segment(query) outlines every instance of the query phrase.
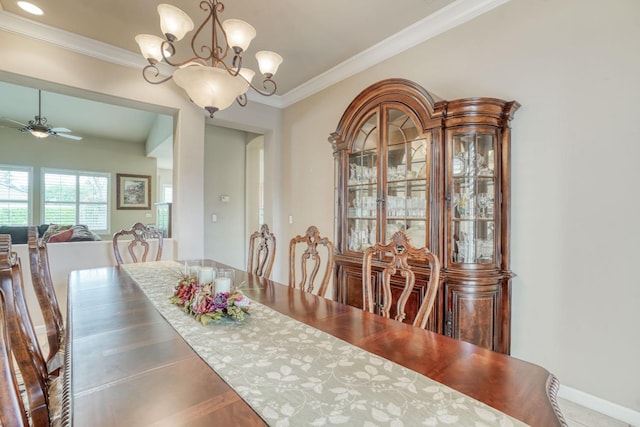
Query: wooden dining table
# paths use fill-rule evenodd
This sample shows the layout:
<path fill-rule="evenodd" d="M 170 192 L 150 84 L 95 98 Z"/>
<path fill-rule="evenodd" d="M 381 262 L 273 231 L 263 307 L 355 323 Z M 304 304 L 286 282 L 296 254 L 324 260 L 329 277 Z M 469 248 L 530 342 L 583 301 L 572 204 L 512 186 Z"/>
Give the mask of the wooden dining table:
<path fill-rule="evenodd" d="M 66 380 L 69 386 L 64 412 L 70 426 L 192 426 L 228 425 L 255 426 L 266 425 L 264 419 L 194 351 L 158 311 L 137 283 L 123 268 L 106 267 L 74 271 L 70 274 L 68 290 Z M 531 426 L 552 426 L 565 425 L 556 401 L 558 380 L 544 368 L 515 358 L 370 313 L 241 271 L 236 269 L 234 281 L 242 283 L 242 292 L 251 299 L 289 317 L 405 367 L 473 398 Z M 216 267 L 227 267 L 210 260 L 204 260 L 201 264 Z"/>

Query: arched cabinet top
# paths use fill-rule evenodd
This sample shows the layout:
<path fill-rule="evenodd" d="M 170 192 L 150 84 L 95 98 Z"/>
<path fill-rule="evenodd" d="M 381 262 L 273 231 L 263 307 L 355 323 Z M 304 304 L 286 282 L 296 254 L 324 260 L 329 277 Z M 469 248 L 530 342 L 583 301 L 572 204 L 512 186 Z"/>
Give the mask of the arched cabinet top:
<path fill-rule="evenodd" d="M 484 97 L 467 98 L 450 101 L 443 100 L 432 94 L 413 81 L 397 78 L 393 78 L 380 81 L 371 85 L 358 94 L 349 105 L 343 114 L 335 131 L 328 138 L 335 152 L 347 149 L 349 142 L 354 140 L 354 135 L 374 110 L 378 110 L 382 104 L 394 104 L 403 106 L 410 111 L 417 120 L 417 125 L 424 131 L 439 127 L 444 128 L 474 124 L 479 125 L 483 124 L 500 127 L 508 127 L 514 113 L 521 106 L 516 102 Z"/>
<path fill-rule="evenodd" d="M 424 130 L 440 125 L 442 106 L 439 100 L 415 82 L 403 79 L 394 78 L 380 81 L 369 86 L 353 99 L 343 114 L 340 120 L 335 132 L 330 135 L 329 140 L 334 147 L 334 151 L 345 149 L 348 142 L 353 139 L 353 133 L 357 131 L 363 122 L 369 115 L 371 111 L 386 103 L 390 103 L 403 105 L 412 112 L 418 121 L 418 125 Z"/>

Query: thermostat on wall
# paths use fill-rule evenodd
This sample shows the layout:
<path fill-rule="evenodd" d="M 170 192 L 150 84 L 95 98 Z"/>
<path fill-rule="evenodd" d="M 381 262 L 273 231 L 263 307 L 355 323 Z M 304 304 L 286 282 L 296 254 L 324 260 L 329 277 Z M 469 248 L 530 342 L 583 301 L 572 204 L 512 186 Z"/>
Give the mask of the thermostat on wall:
<path fill-rule="evenodd" d="M 220 201 L 224 203 L 228 203 L 230 200 L 230 196 L 228 195 L 221 195 L 220 197 Z"/>

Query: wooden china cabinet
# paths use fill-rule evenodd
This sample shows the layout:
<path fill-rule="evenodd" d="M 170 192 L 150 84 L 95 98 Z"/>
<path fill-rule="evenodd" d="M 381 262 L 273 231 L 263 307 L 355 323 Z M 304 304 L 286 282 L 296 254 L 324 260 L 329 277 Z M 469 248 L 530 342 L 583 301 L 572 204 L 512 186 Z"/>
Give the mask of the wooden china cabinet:
<path fill-rule="evenodd" d="M 336 169 L 336 267 L 334 280 L 338 301 L 362 308 L 362 256 L 365 248 L 378 241 L 387 243 L 395 231 L 405 230 L 415 247 L 426 246 L 440 258 L 442 267 L 437 303 L 427 324 L 430 330 L 508 354 L 510 350 L 511 295 L 510 246 L 510 122 L 519 103 L 490 98 L 470 98 L 451 101 L 439 100 L 415 83 L 400 79 L 389 79 L 374 84 L 364 90 L 351 102 L 329 140 L 333 145 Z M 426 291 L 425 287 L 430 273 L 424 260 L 414 259 L 412 265 L 416 275 L 416 284 L 407 307 L 406 323 L 411 323 Z M 381 300 L 377 270 L 372 273 L 376 310 Z M 404 286 L 404 278 L 398 277 L 392 281 L 396 299 Z"/>

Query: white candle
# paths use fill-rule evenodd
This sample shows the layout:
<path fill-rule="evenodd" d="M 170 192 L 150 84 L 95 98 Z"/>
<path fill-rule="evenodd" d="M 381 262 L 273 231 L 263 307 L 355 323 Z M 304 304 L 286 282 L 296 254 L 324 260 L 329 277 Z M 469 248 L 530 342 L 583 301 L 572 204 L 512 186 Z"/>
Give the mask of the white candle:
<path fill-rule="evenodd" d="M 231 279 L 227 277 L 221 277 L 215 279 L 215 293 L 223 293 L 230 292 L 231 283 Z"/>
<path fill-rule="evenodd" d="M 185 261 L 184 266 L 184 273 L 183 273 L 185 277 L 188 277 L 189 272 L 188 268 L 188 264 L 187 261 Z"/>
<path fill-rule="evenodd" d="M 199 283 L 201 284 L 205 284 L 212 283 L 214 278 L 214 271 L 212 267 L 201 267 L 199 271 Z"/>

